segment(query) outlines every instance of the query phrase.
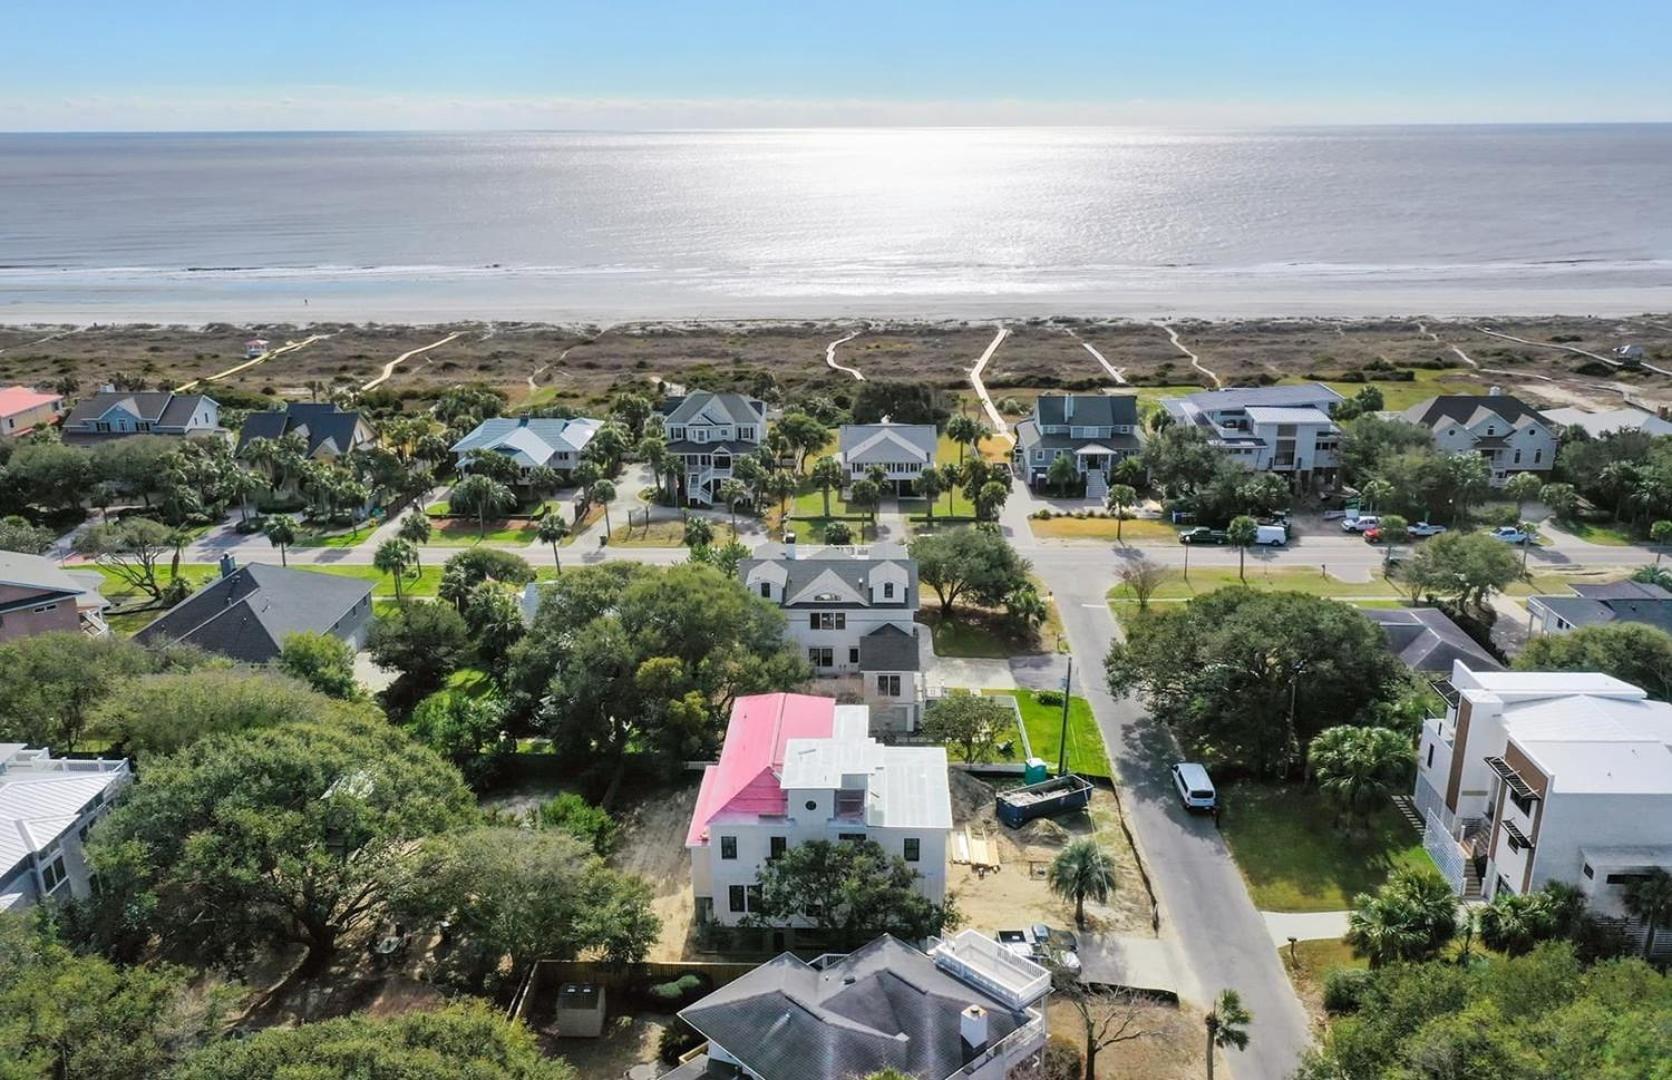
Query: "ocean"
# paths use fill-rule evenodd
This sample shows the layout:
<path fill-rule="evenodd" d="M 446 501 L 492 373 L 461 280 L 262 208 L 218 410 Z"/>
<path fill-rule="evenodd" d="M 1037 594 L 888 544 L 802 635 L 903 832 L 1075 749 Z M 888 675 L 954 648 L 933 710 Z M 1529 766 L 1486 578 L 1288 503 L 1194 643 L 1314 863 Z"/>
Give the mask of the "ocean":
<path fill-rule="evenodd" d="M 1672 308 L 1672 124 L 1536 127 L 1389 127 L 1200 132 L 1099 129 L 890 129 L 616 133 L 397 133 L 0 135 L 0 321 L 148 321 L 503 318 L 599 321 L 688 317 L 1015 316 L 1027 314 L 1614 313 Z"/>

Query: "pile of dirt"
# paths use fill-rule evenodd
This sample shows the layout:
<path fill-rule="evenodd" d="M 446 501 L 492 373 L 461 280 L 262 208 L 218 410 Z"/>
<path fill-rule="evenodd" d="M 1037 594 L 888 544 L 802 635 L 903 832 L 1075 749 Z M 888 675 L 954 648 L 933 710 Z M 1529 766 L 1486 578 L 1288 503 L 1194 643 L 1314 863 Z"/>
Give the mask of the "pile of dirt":
<path fill-rule="evenodd" d="M 1061 847 L 1070 841 L 1071 835 L 1063 826 L 1048 818 L 1040 818 L 1027 823 L 1012 834 L 1016 842 L 1023 847 Z"/>
<path fill-rule="evenodd" d="M 985 818 L 991 819 L 994 814 L 995 791 L 991 785 L 959 769 L 948 770 L 953 820 L 960 825 Z"/>

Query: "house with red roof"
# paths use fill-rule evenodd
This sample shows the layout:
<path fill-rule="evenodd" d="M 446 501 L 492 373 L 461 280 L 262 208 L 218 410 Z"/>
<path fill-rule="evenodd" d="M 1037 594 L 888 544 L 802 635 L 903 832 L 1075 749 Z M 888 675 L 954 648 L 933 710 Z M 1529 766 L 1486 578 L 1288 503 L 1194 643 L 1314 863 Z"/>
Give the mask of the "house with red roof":
<path fill-rule="evenodd" d="M 758 892 L 759 869 L 772 857 L 808 840 L 873 840 L 888 854 L 903 857 L 918 873 L 923 894 L 938 903 L 945 897 L 947 839 L 952 823 L 946 756 L 942 747 L 888 747 L 869 736 L 869 709 L 862 705 L 838 705 L 834 698 L 786 693 L 745 696 L 734 703 L 720 760 L 706 768 L 685 843 L 692 856 L 693 892 L 698 920 L 733 926 L 745 919 Z"/>
<path fill-rule="evenodd" d="M 15 437 L 51 423 L 62 412 L 62 396 L 55 393 L 38 391 L 19 385 L 0 387 L 0 437 Z"/>

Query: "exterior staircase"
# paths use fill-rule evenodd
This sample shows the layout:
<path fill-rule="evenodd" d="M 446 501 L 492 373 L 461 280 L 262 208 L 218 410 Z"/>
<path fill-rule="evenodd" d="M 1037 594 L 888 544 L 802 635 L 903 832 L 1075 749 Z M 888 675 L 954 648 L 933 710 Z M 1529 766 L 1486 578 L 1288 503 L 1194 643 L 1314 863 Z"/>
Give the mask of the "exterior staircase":
<path fill-rule="evenodd" d="M 1465 830 L 1464 836 L 1459 845 L 1465 851 L 1461 863 L 1462 879 L 1460 896 L 1464 901 L 1479 900 L 1483 898 L 1483 887 L 1477 868 L 1475 856 L 1483 851 L 1485 840 L 1489 834 L 1483 826 L 1475 825 Z M 1421 836 L 1426 836 L 1426 827 L 1411 795 L 1396 795 L 1391 799 L 1399 816 Z"/>
<path fill-rule="evenodd" d="M 1415 806 L 1414 797 L 1407 795 L 1395 795 L 1392 800 L 1396 810 L 1404 821 L 1420 834 L 1425 828 L 1423 821 Z"/>

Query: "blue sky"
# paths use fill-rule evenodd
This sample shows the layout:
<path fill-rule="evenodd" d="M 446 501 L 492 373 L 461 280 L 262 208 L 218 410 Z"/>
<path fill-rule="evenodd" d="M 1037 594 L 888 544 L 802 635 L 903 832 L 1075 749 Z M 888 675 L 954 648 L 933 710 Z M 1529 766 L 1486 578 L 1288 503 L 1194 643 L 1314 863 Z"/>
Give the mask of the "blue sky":
<path fill-rule="evenodd" d="M 0 9 L 0 38 L 13 43 L 0 70 L 0 130 L 266 128 L 664 127 L 894 123 L 1105 123 L 1180 124 L 1672 120 L 1672 3 L 1660 2 L 1284 2 L 1079 3 L 1069 0 L 798 3 L 713 0 L 586 3 L 490 0 L 467 4 L 354 0 L 19 2 Z"/>

